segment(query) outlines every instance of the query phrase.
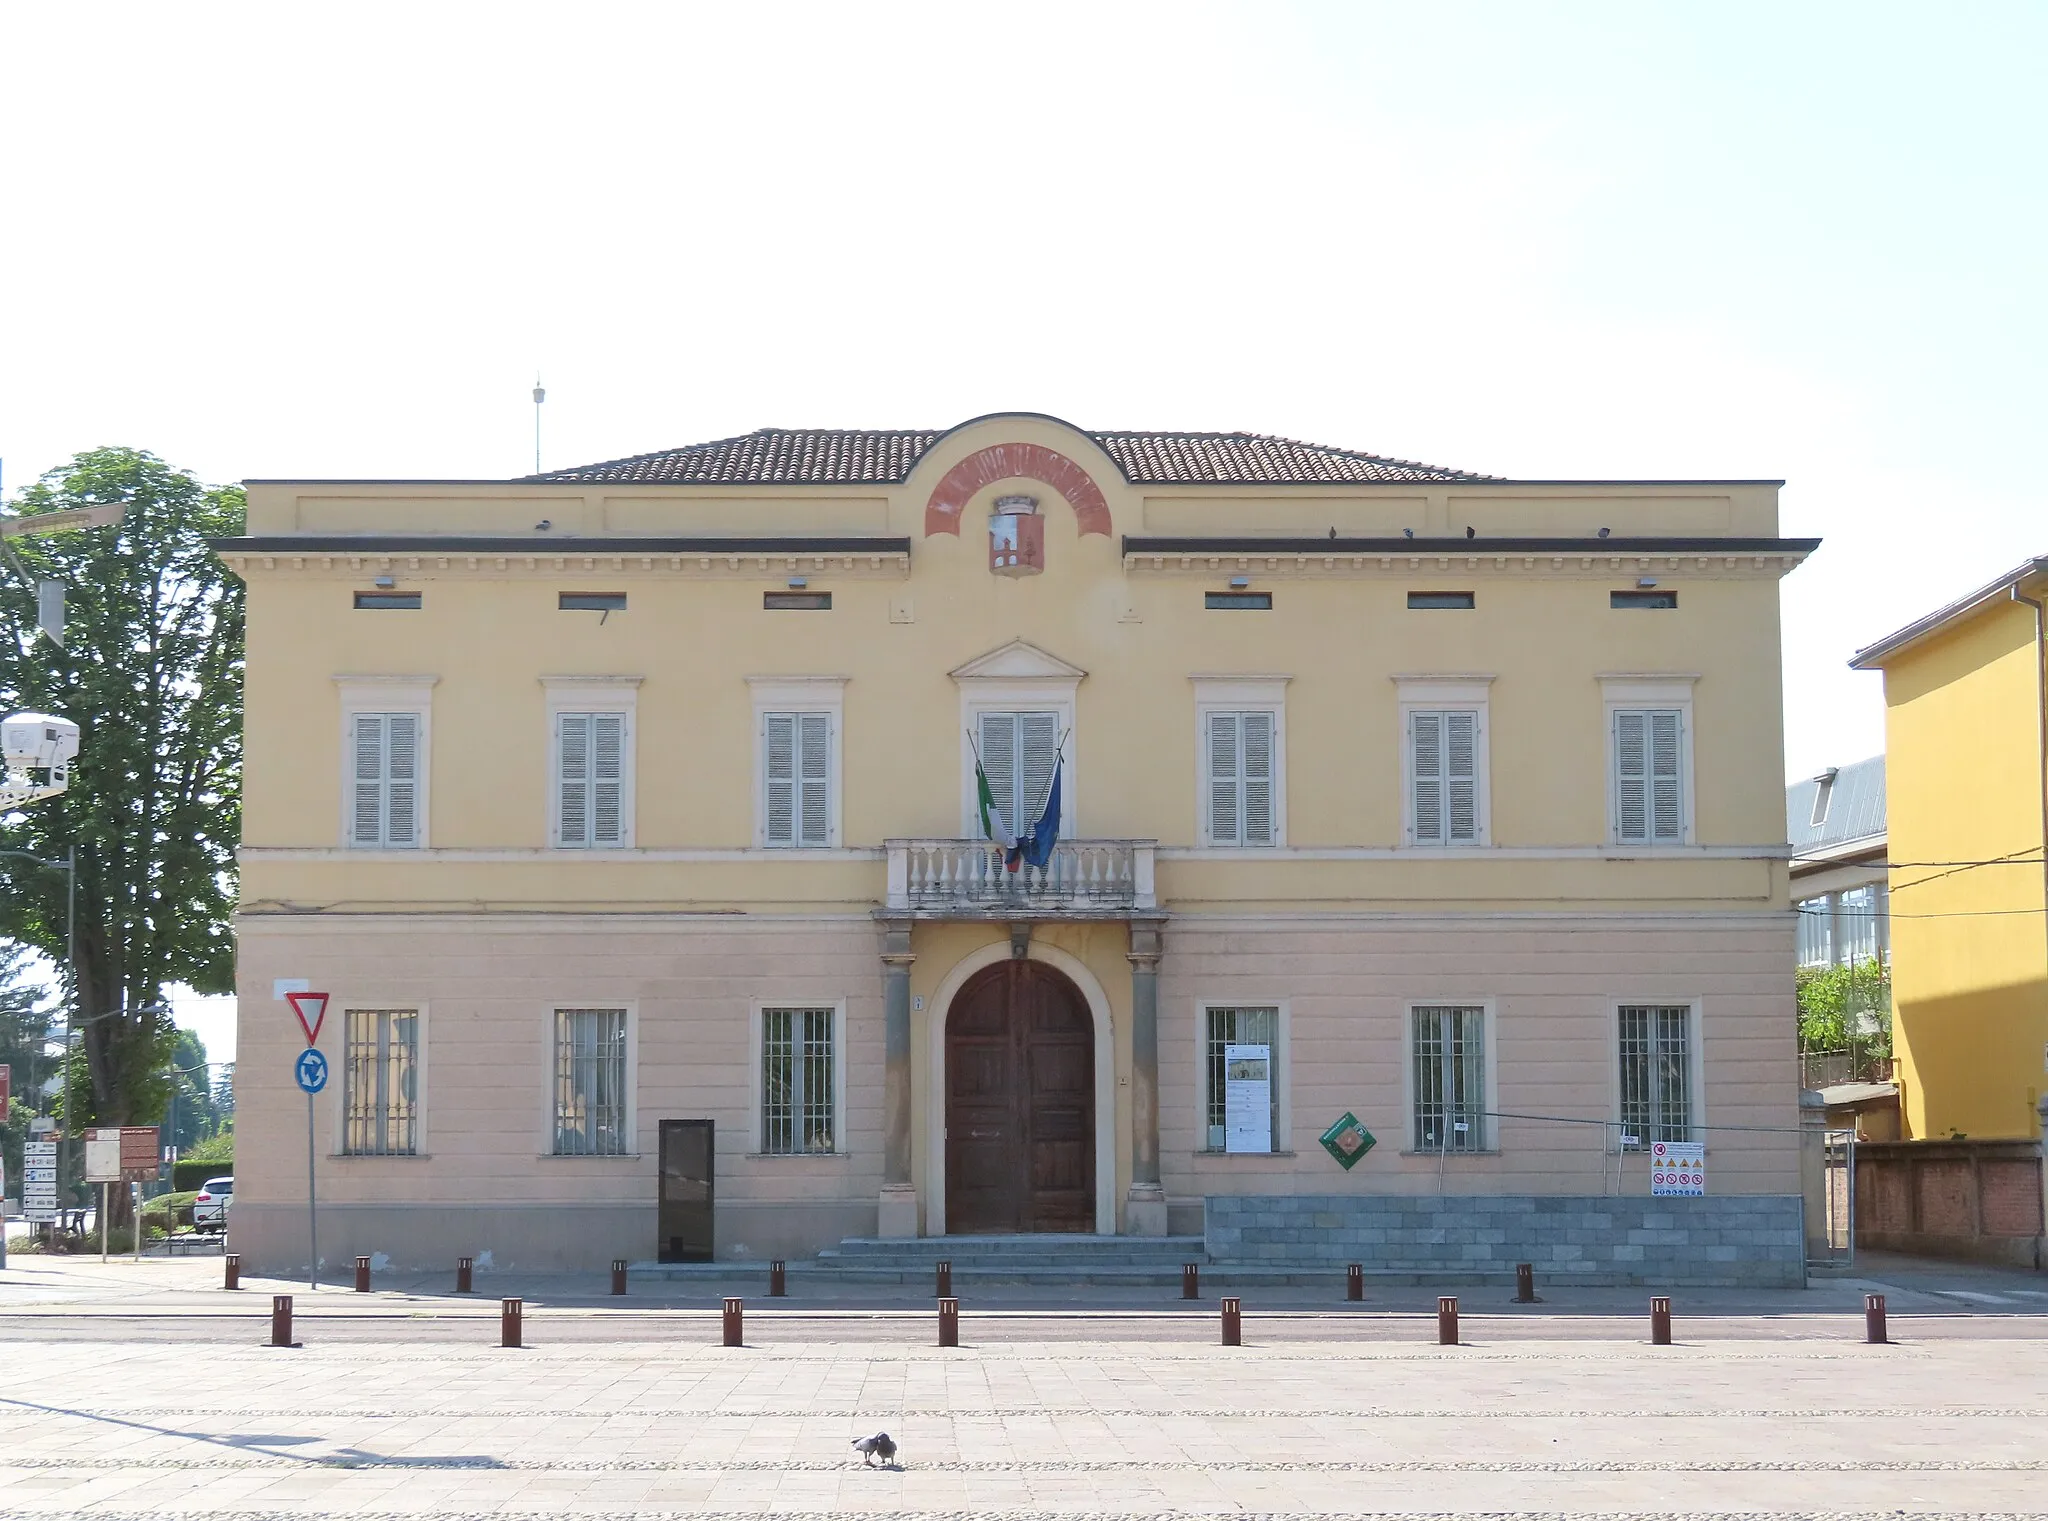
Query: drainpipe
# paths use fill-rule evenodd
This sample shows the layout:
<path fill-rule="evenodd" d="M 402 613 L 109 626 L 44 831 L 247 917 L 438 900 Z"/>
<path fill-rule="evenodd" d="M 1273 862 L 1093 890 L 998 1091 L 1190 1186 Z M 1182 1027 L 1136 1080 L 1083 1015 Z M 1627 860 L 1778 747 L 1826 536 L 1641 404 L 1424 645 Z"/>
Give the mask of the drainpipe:
<path fill-rule="evenodd" d="M 2012 601 L 2030 606 L 2034 615 L 2034 641 L 2037 705 L 2039 774 L 2037 792 L 2041 808 L 2041 845 L 2043 856 L 2043 998 L 2048 1001 L 2048 609 L 2041 600 L 2023 595 L 2016 583 L 2010 590 Z M 2048 1122 L 2044 1122 L 2043 1141 L 2048 1146 Z M 2045 569 L 2043 562 L 2036 561 L 2036 570 Z M 2044 1172 L 2048 1172 L 2048 1159 L 2044 1159 Z M 2044 1029 L 2048 1029 L 2048 1017 L 2044 1017 Z"/>

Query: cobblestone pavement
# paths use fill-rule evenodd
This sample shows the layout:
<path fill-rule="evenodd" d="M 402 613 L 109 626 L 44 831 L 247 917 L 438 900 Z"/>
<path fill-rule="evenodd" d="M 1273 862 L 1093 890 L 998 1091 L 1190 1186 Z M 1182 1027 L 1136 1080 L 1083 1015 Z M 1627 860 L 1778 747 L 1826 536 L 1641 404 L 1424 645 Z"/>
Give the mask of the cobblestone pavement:
<path fill-rule="evenodd" d="M 414 1291 L 296 1293 L 300 1349 L 264 1347 L 271 1283 L 224 1293 L 218 1264 L 40 1263 L 18 1255 L 0 1285 L 0 1517 L 445 1518 L 680 1517 L 1156 1518 L 1516 1517 L 2048 1517 L 2048 1317 L 2024 1308 L 2038 1276 L 1924 1276 L 1905 1288 L 1893 1346 L 1864 1346 L 1855 1283 L 1769 1300 L 1704 1301 L 1668 1349 L 1648 1346 L 1639 1291 L 1509 1312 L 1496 1293 L 1463 1320 L 1468 1346 L 1438 1348 L 1420 1291 L 1348 1311 L 1315 1298 L 1247 1313 L 1243 1348 L 1219 1347 L 1214 1304 L 1086 1307 L 1016 1300 L 965 1316 L 961 1349 L 937 1349 L 929 1300 L 748 1309 L 748 1347 L 719 1347 L 715 1313 L 607 1303 L 575 1286 L 534 1281 L 524 1350 L 497 1347 L 495 1303 Z M 849 1442 L 883 1428 L 901 1444 L 898 1468 L 865 1470 Z"/>

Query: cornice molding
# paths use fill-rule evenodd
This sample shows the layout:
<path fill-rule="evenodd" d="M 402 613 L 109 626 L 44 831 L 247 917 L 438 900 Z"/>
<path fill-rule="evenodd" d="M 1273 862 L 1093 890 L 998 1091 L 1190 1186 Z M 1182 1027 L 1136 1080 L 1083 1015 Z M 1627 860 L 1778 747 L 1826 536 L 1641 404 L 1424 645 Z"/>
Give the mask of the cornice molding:
<path fill-rule="evenodd" d="M 736 551 L 638 550 L 582 546 L 572 550 L 556 548 L 474 552 L 408 548 L 219 550 L 224 565 L 240 577 L 250 573 L 298 575 L 344 580 L 387 574 L 422 580 L 556 578 L 566 574 L 598 573 L 638 578 L 785 582 L 792 574 L 860 580 L 906 580 L 911 572 L 908 548 L 854 552 L 789 549 Z"/>

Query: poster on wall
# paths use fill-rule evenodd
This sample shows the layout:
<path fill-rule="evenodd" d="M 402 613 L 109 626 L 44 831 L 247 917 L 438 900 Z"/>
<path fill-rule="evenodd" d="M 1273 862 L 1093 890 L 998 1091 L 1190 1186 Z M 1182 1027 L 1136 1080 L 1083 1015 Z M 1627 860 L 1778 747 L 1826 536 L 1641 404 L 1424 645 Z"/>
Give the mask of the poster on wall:
<path fill-rule="evenodd" d="M 1651 1189 L 1653 1196 L 1686 1196 L 1703 1197 L 1706 1191 L 1705 1146 L 1701 1143 L 1654 1142 L 1651 1149 Z"/>
<path fill-rule="evenodd" d="M 1226 1044 L 1224 1048 L 1225 1150 L 1230 1153 L 1271 1153 L 1272 1146 L 1271 1046 L 1263 1044 Z"/>

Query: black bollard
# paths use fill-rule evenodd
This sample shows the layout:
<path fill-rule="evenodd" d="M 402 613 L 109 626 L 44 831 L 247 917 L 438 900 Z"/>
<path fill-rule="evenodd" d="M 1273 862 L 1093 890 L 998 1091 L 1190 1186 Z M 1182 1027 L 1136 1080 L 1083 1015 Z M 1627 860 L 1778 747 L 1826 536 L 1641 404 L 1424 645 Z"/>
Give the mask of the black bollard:
<path fill-rule="evenodd" d="M 723 1345 L 727 1347 L 739 1347 L 743 1345 L 743 1299 L 729 1296 L 723 1300 L 724 1307 L 722 1320 Z"/>
<path fill-rule="evenodd" d="M 770 1297 L 786 1297 L 786 1272 L 785 1263 L 781 1260 L 771 1260 L 769 1267 L 769 1283 L 768 1292 Z"/>
<path fill-rule="evenodd" d="M 1651 1299 L 1651 1344 L 1657 1346 L 1667 1346 L 1671 1344 L 1671 1321 L 1670 1298 L 1663 1296 L 1656 1296 Z"/>
<path fill-rule="evenodd" d="M 1182 1272 L 1182 1299 L 1193 1300 L 1200 1298 L 1199 1279 L 1199 1265 L 1194 1263 L 1185 1263 Z"/>
<path fill-rule="evenodd" d="M 1234 1297 L 1226 1297 L 1221 1300 L 1221 1345 L 1228 1347 L 1241 1346 L 1241 1299 Z"/>
<path fill-rule="evenodd" d="M 371 1284 L 370 1257 L 357 1255 L 354 1259 L 354 1288 L 356 1292 L 365 1293 L 370 1291 Z"/>
<path fill-rule="evenodd" d="M 1346 1299 L 1352 1302 L 1361 1302 L 1364 1298 L 1363 1264 L 1352 1263 L 1347 1266 Z"/>
<path fill-rule="evenodd" d="M 1886 1295 L 1873 1293 L 1865 1295 L 1865 1334 L 1867 1343 L 1877 1345 L 1887 1344 Z"/>
<path fill-rule="evenodd" d="M 951 1296 L 951 1260 L 939 1260 L 935 1266 L 935 1296 L 942 1298 Z"/>
<path fill-rule="evenodd" d="M 239 1284 L 241 1260 L 239 1254 L 226 1254 L 224 1258 L 224 1288 L 228 1290 L 240 1290 Z"/>
<path fill-rule="evenodd" d="M 957 1298 L 942 1295 L 938 1300 L 938 1346 L 944 1348 L 954 1348 L 958 1346 L 959 1325 L 959 1302 Z"/>
<path fill-rule="evenodd" d="M 273 1302 L 270 1345 L 274 1347 L 290 1347 L 296 1344 L 292 1340 L 293 1327 L 293 1300 L 291 1295 L 274 1295 Z"/>
<path fill-rule="evenodd" d="M 1459 1345 L 1458 1301 L 1455 1296 L 1440 1296 L 1438 1306 L 1438 1339 L 1440 1345 Z"/>
<path fill-rule="evenodd" d="M 1537 1302 L 1533 1283 L 1533 1265 L 1528 1263 L 1519 1263 L 1516 1268 L 1517 1285 L 1515 1302 L 1525 1304 Z"/>
<path fill-rule="evenodd" d="M 459 1257 L 457 1266 L 455 1292 L 461 1294 L 473 1292 L 473 1259 L 469 1257 Z"/>
<path fill-rule="evenodd" d="M 627 1294 L 627 1259 L 614 1259 L 611 1265 L 611 1294 L 617 1296 Z"/>
<path fill-rule="evenodd" d="M 501 1348 L 520 1348 L 523 1344 L 523 1300 L 519 1298 L 504 1298 L 501 1302 Z"/>

